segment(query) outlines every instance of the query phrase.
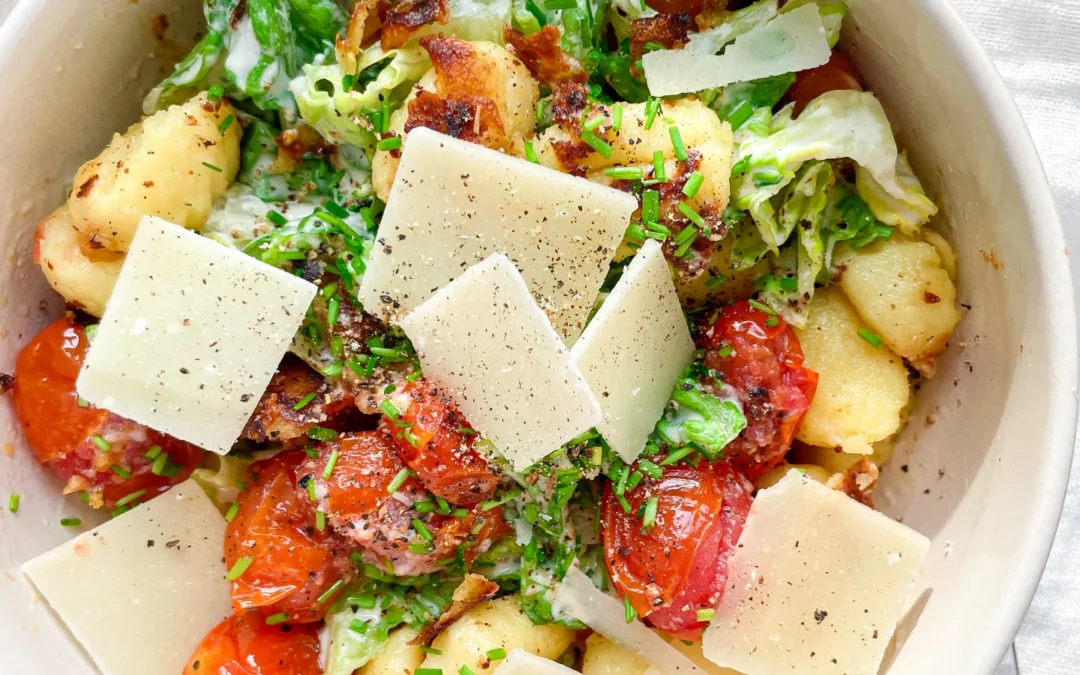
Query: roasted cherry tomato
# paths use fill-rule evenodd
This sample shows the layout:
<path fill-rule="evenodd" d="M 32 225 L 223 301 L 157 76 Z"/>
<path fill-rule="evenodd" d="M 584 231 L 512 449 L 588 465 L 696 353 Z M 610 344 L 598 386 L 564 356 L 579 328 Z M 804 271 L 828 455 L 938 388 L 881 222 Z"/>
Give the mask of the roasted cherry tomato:
<path fill-rule="evenodd" d="M 320 675 L 323 671 L 319 658 L 320 646 L 317 626 L 267 625 L 264 617 L 256 612 L 235 614 L 226 619 L 207 634 L 197 648 L 183 671 L 183 675 Z"/>
<path fill-rule="evenodd" d="M 252 465 L 250 470 L 253 484 L 240 498 L 240 509 L 227 527 L 225 544 L 226 568 L 231 571 L 243 570 L 231 583 L 232 606 L 238 611 L 261 609 L 264 617 L 285 612 L 291 622 L 309 622 L 321 619 L 332 602 L 332 597 L 322 597 L 339 580 L 349 581 L 355 573 L 347 558 L 353 548 L 345 539 L 337 537 L 316 515 L 316 506 L 303 486 L 298 485 L 296 467 L 306 455 L 298 451 L 290 451 Z"/>
<path fill-rule="evenodd" d="M 797 337 L 782 319 L 753 307 L 745 300 L 721 308 L 701 326 L 697 344 L 705 350 L 705 366 L 716 371 L 718 381 L 713 383 L 716 388 L 730 387 L 743 405 L 748 427 L 725 448 L 726 459 L 752 479 L 782 461 L 814 397 L 818 379 L 817 373 L 803 366 L 803 354 Z"/>
<path fill-rule="evenodd" d="M 651 8 L 662 14 L 676 14 L 684 12 L 688 13 L 693 16 L 701 12 L 706 4 L 706 0 L 646 0 L 646 4 Z"/>
<path fill-rule="evenodd" d="M 461 505 L 475 504 L 490 498 L 496 489 L 499 478 L 489 467 L 487 462 L 475 449 L 476 436 L 452 402 L 425 380 L 421 379 L 404 385 L 391 399 L 394 408 L 385 405 L 381 428 L 395 439 L 399 454 L 428 490 L 452 504 Z M 390 413 L 398 412 L 394 418 L 386 414 L 388 408 Z"/>
<path fill-rule="evenodd" d="M 698 468 L 683 464 L 667 467 L 660 479 L 646 479 L 625 496 L 630 508 L 628 514 L 616 498 L 610 483 L 606 486 L 602 506 L 603 541 L 607 566 L 613 582 L 621 595 L 629 600 L 638 614 L 655 627 L 675 636 L 697 638 L 704 623 L 697 619 L 697 610 L 714 608 L 719 600 L 727 575 L 727 561 L 740 535 L 752 501 L 752 485 L 738 470 L 725 463 L 701 463 Z M 637 516 L 641 508 L 654 496 L 657 501 L 655 523 L 647 529 Z"/>
<path fill-rule="evenodd" d="M 126 495 L 142 492 L 135 502 L 147 499 L 186 479 L 202 459 L 203 451 L 196 446 L 183 442 L 80 400 L 75 384 L 88 348 L 85 329 L 69 317 L 64 317 L 47 327 L 22 349 L 16 360 L 13 395 L 16 412 L 28 443 L 41 463 L 50 467 L 65 483 L 65 493 L 86 492 L 92 506 L 111 505 Z"/>
<path fill-rule="evenodd" d="M 840 52 L 834 50 L 829 61 L 824 65 L 797 73 L 794 85 L 787 92 L 787 99 L 796 103 L 795 114 L 798 115 L 810 101 L 829 91 L 842 90 L 863 91 L 863 78 L 853 64 Z"/>
<path fill-rule="evenodd" d="M 417 479 L 408 474 L 396 451 L 394 440 L 380 430 L 348 434 L 321 445 L 319 458 L 307 461 L 299 470 L 300 480 L 313 479 L 315 493 L 333 528 L 360 544 L 364 561 L 380 567 L 389 562 L 399 576 L 414 576 L 435 571 L 447 560 L 457 557 L 459 548 L 468 563 L 509 530 L 498 507 L 490 510 L 441 507 Z"/>

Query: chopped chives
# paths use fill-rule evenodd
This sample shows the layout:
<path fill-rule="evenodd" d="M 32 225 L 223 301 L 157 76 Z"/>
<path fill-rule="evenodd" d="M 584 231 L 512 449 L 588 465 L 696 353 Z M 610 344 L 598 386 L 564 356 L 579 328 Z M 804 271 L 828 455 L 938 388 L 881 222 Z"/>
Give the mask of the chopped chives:
<path fill-rule="evenodd" d="M 727 277 L 722 274 L 716 274 L 705 281 L 705 287 L 709 290 L 714 290 L 723 284 L 727 281 Z"/>
<path fill-rule="evenodd" d="M 698 235 L 698 230 L 692 225 L 686 227 L 677 234 L 674 239 L 674 243 L 678 246 L 682 246 L 695 240 Z"/>
<path fill-rule="evenodd" d="M 653 152 L 654 179 L 660 182 L 666 181 L 666 173 L 663 152 L 658 150 Z"/>
<path fill-rule="evenodd" d="M 405 357 L 405 353 L 401 352 L 400 350 L 377 346 L 371 346 L 369 349 L 373 355 L 389 358 L 395 358 L 399 359 Z"/>
<path fill-rule="evenodd" d="M 398 473 L 387 487 L 387 492 L 390 494 L 397 492 L 404 484 L 408 479 L 411 473 L 410 469 L 401 469 Z"/>
<path fill-rule="evenodd" d="M 418 542 L 409 545 L 409 552 L 416 554 L 424 554 L 430 552 L 432 545 L 428 542 Z"/>
<path fill-rule="evenodd" d="M 632 623 L 637 617 L 637 614 L 635 609 L 631 603 L 629 597 L 624 597 L 624 604 L 625 622 L 628 624 Z"/>
<path fill-rule="evenodd" d="M 315 526 L 318 531 L 324 531 L 326 528 L 326 512 L 319 508 L 316 512 Z"/>
<path fill-rule="evenodd" d="M 647 223 L 652 222 L 657 222 L 659 219 L 659 192 L 656 190 L 645 190 L 642 194 L 642 221 Z"/>
<path fill-rule="evenodd" d="M 419 513 L 429 513 L 435 511 L 436 507 L 434 503 L 427 500 L 419 501 L 413 503 L 413 509 Z"/>
<path fill-rule="evenodd" d="M 368 627 L 367 623 L 359 619 L 353 619 L 350 621 L 349 628 L 350 630 L 360 634 L 366 634 Z"/>
<path fill-rule="evenodd" d="M 646 131 L 650 130 L 656 119 L 660 106 L 660 100 L 656 98 L 650 97 L 646 100 L 645 109 L 646 115 L 644 127 Z"/>
<path fill-rule="evenodd" d="M 475 674 L 470 667 L 466 665 L 462 665 L 458 672 L 461 675 L 475 675 Z"/>
<path fill-rule="evenodd" d="M 271 210 L 266 215 L 267 220 L 278 226 L 283 226 L 287 224 L 287 220 L 282 214 L 277 211 Z"/>
<path fill-rule="evenodd" d="M 318 459 L 319 455 L 319 452 L 313 448 L 309 447 L 304 447 L 304 451 L 307 455 L 313 459 Z"/>
<path fill-rule="evenodd" d="M 345 581 L 342 579 L 338 579 L 322 594 L 317 599 L 317 604 L 322 604 L 330 599 L 345 585 Z"/>
<path fill-rule="evenodd" d="M 154 445 L 143 455 L 150 460 L 155 460 L 162 452 L 162 448 L 158 445 Z"/>
<path fill-rule="evenodd" d="M 506 658 L 507 654 L 506 650 L 502 648 L 497 648 L 487 651 L 486 654 L 487 658 L 492 661 L 504 659 Z"/>
<path fill-rule="evenodd" d="M 142 497 L 146 493 L 146 489 L 142 489 L 126 495 L 116 502 L 117 507 L 128 505 Z"/>
<path fill-rule="evenodd" d="M 92 437 L 92 441 L 97 448 L 102 452 L 109 452 L 111 447 L 109 443 L 101 436 L 96 435 Z"/>
<path fill-rule="evenodd" d="M 204 162 L 201 163 L 206 167 L 216 172 L 220 173 L 224 170 L 210 163 L 204 161 Z"/>
<path fill-rule="evenodd" d="M 390 129 L 391 115 L 389 98 L 384 98 L 381 104 L 380 117 L 380 124 L 379 128 L 380 132 L 384 134 L 389 133 Z"/>
<path fill-rule="evenodd" d="M 413 527 L 417 532 L 419 536 L 429 542 L 433 541 L 433 535 L 424 523 L 418 519 L 412 519 L 411 523 Z"/>
<path fill-rule="evenodd" d="M 239 501 L 237 501 L 232 503 L 229 509 L 225 515 L 226 522 L 231 522 L 234 520 L 240 509 L 240 505 Z"/>
<path fill-rule="evenodd" d="M 582 141 L 584 142 L 606 159 L 611 157 L 614 151 L 611 145 L 591 132 L 582 133 Z"/>
<path fill-rule="evenodd" d="M 672 465 L 676 463 L 691 454 L 695 449 L 691 446 L 686 446 L 671 453 L 663 460 L 659 464 L 660 467 Z"/>
<path fill-rule="evenodd" d="M 682 192 L 688 198 L 694 198 L 702 185 L 704 180 L 704 175 L 698 171 L 693 171 L 685 183 Z"/>
<path fill-rule="evenodd" d="M 753 174 L 753 181 L 756 187 L 765 187 L 775 185 L 779 183 L 783 180 L 783 176 L 779 171 L 773 170 L 761 172 Z"/>
<path fill-rule="evenodd" d="M 775 327 L 778 325 L 779 321 L 778 317 L 774 316 L 770 316 L 766 319 L 765 323 L 767 327 Z"/>
<path fill-rule="evenodd" d="M 449 503 L 444 499 L 440 497 L 436 496 L 436 501 L 438 506 L 437 511 L 441 514 L 445 515 L 449 514 L 451 509 Z"/>
<path fill-rule="evenodd" d="M 333 378 L 339 377 L 343 371 L 343 364 L 340 360 L 329 363 L 318 371 L 326 377 Z"/>
<path fill-rule="evenodd" d="M 393 420 L 398 418 L 401 414 L 397 407 L 389 400 L 384 399 L 380 404 L 380 410 L 388 417 Z"/>
<path fill-rule="evenodd" d="M 525 141 L 525 156 L 528 161 L 539 165 L 539 160 L 533 145 L 532 141 Z"/>
<path fill-rule="evenodd" d="M 277 625 L 285 622 L 290 619 L 290 615 L 285 612 L 281 612 L 268 616 L 265 620 L 266 625 Z"/>
<path fill-rule="evenodd" d="M 679 211 L 699 228 L 705 229 L 705 220 L 689 205 L 686 202 L 680 201 L 679 206 Z"/>
<path fill-rule="evenodd" d="M 441 668 L 419 668 L 415 670 L 414 675 L 443 675 L 443 672 Z"/>
<path fill-rule="evenodd" d="M 650 231 L 661 235 L 661 241 L 671 234 L 670 229 L 656 222 L 645 222 L 646 226 Z"/>
<path fill-rule="evenodd" d="M 117 508 L 110 513 L 111 517 L 115 518 L 131 510 L 131 506 L 122 506 Z"/>
<path fill-rule="evenodd" d="M 212 102 L 216 103 L 222 99 L 224 95 L 224 88 L 220 85 L 212 85 L 207 92 L 208 99 Z"/>
<path fill-rule="evenodd" d="M 624 495 L 616 494 L 616 498 L 618 502 L 626 514 L 631 513 L 631 509 Z"/>
<path fill-rule="evenodd" d="M 656 521 L 658 506 L 658 498 L 655 496 L 651 496 L 646 502 L 642 521 L 643 529 L 647 530 L 653 527 Z"/>
<path fill-rule="evenodd" d="M 406 430 L 401 433 L 404 438 L 412 447 L 417 448 L 419 447 L 419 439 L 411 430 Z"/>
<path fill-rule="evenodd" d="M 615 132 L 619 132 L 621 128 L 623 117 L 623 103 L 616 103 L 612 109 L 612 128 Z"/>
<path fill-rule="evenodd" d="M 323 478 L 328 479 L 330 478 L 338 460 L 340 453 L 339 449 L 335 447 L 332 451 L 323 472 Z"/>
<path fill-rule="evenodd" d="M 340 309 L 340 298 L 336 295 L 332 295 L 327 302 L 327 325 L 333 327 L 338 321 Z"/>
<path fill-rule="evenodd" d="M 699 622 L 711 622 L 715 617 L 715 609 L 702 609 L 697 611 L 697 618 Z"/>
<path fill-rule="evenodd" d="M 643 477 L 643 473 L 639 471 L 635 471 L 630 475 L 626 485 L 626 491 L 631 491 L 639 484 Z"/>
<path fill-rule="evenodd" d="M 119 476 L 124 479 L 128 479 L 131 478 L 131 472 L 121 466 L 117 465 L 113 465 L 111 468 L 111 471 Z"/>
<path fill-rule="evenodd" d="M 680 133 L 678 127 L 672 126 L 669 130 L 670 137 L 674 150 L 675 157 L 681 161 L 686 161 L 688 157 L 687 151 Z"/>
<path fill-rule="evenodd" d="M 558 10 L 575 9 L 577 6 L 577 0 L 544 0 L 543 7 L 549 11 Z"/>
<path fill-rule="evenodd" d="M 769 315 L 774 315 L 777 313 L 771 307 L 761 302 L 754 299 L 749 299 L 748 304 L 752 307 Z"/>
<path fill-rule="evenodd" d="M 349 215 L 348 211 L 339 204 L 333 200 L 328 200 L 323 206 L 327 211 L 333 215 L 343 219 L 348 217 Z M 336 290 L 336 284 L 332 284 L 326 288 L 332 288 Z M 330 291 L 325 294 L 330 295 L 334 292 Z"/>
<path fill-rule="evenodd" d="M 20 495 L 16 493 L 9 496 L 8 505 L 8 510 L 12 513 L 17 513 L 19 508 L 20 502 Z"/>
<path fill-rule="evenodd" d="M 361 609 L 374 609 L 376 605 L 376 598 L 373 596 L 363 595 L 365 596 L 349 596 L 346 601 L 351 605 Z"/>
<path fill-rule="evenodd" d="M 230 127 L 234 121 L 234 117 L 231 113 L 223 120 L 219 126 L 219 132 L 224 135 Z"/>
<path fill-rule="evenodd" d="M 315 484 L 315 482 L 313 478 L 309 476 L 307 479 L 306 488 L 308 492 L 309 499 L 312 501 L 316 501 L 317 499 Z"/>
<path fill-rule="evenodd" d="M 605 120 L 604 116 L 600 115 L 591 119 L 584 123 L 583 128 L 587 131 L 595 131 Z"/>
<path fill-rule="evenodd" d="M 334 440 L 338 437 L 338 433 L 336 431 L 316 425 L 312 425 L 308 430 L 307 434 L 310 439 L 321 441 L 330 441 Z"/>
<path fill-rule="evenodd" d="M 82 524 L 81 519 L 76 517 L 66 517 L 60 519 L 60 525 L 64 527 L 76 527 Z"/>
<path fill-rule="evenodd" d="M 471 428 L 462 426 L 457 428 L 457 432 L 463 435 L 469 436 L 476 435 L 477 432 Z"/>
<path fill-rule="evenodd" d="M 311 392 L 294 405 L 293 408 L 294 411 L 298 411 L 304 408 L 313 401 L 316 397 L 316 392 Z"/>
<path fill-rule="evenodd" d="M 603 170 L 604 175 L 619 180 L 641 180 L 643 177 L 643 170 L 639 167 L 611 167 Z"/>
<path fill-rule="evenodd" d="M 859 337 L 867 343 L 876 349 L 881 349 L 883 345 L 883 339 L 868 329 L 862 327 L 858 332 Z"/>
<path fill-rule="evenodd" d="M 542 99 L 538 101 L 537 108 L 536 117 L 536 121 L 538 125 L 544 122 L 545 114 L 547 103 L 547 99 Z"/>
<path fill-rule="evenodd" d="M 398 149 L 402 146 L 402 141 L 401 137 L 395 135 L 378 141 L 376 148 L 381 151 L 390 151 Z"/>
<path fill-rule="evenodd" d="M 461 508 L 457 508 L 453 510 L 452 515 L 457 518 L 464 518 L 468 517 L 469 513 L 467 509 Z"/>
<path fill-rule="evenodd" d="M 226 579 L 232 581 L 237 579 L 242 576 L 254 561 L 254 557 L 250 556 L 245 556 L 238 559 L 226 574 Z"/>
<path fill-rule="evenodd" d="M 640 460 L 638 463 L 638 469 L 647 476 L 655 480 L 662 478 L 663 472 L 659 466 L 648 460 Z"/>
<path fill-rule="evenodd" d="M 428 646 L 421 645 L 420 650 L 424 653 L 436 655 L 442 655 L 443 653 L 442 651 Z"/>
<path fill-rule="evenodd" d="M 169 462 L 169 458 L 167 453 L 160 453 L 155 458 L 151 467 L 151 473 L 158 476 L 163 475 Z"/>
<path fill-rule="evenodd" d="M 77 405 L 80 407 L 85 408 L 89 407 L 89 402 L 81 396 L 77 396 Z"/>

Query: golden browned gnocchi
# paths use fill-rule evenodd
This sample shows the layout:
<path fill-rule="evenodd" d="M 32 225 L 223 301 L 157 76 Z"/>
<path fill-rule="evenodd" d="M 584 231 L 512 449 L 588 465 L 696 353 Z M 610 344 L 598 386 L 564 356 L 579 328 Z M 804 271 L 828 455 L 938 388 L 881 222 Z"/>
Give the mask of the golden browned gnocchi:
<path fill-rule="evenodd" d="M 61 207 L 37 226 L 34 241 L 34 260 L 40 267 L 51 286 L 68 302 L 95 316 L 101 316 L 120 272 L 123 260 L 121 254 L 102 249 L 93 249 L 89 244 L 89 240 L 72 225 L 67 207 Z"/>
<path fill-rule="evenodd" d="M 771 487 L 777 483 L 792 469 L 799 470 L 822 484 L 827 483 L 834 472 L 814 464 L 790 464 L 785 461 L 767 471 L 753 481 L 754 487 L 759 490 Z"/>
<path fill-rule="evenodd" d="M 153 214 L 191 229 L 200 229 L 207 220 L 215 200 L 223 194 L 240 168 L 239 144 L 242 132 L 234 110 L 227 102 L 211 103 L 204 93 L 181 105 L 173 106 L 135 124 L 123 135 L 116 135 L 101 155 L 83 165 L 75 176 L 69 203 L 71 222 L 89 240 L 92 247 L 127 252 L 141 217 Z"/>
<path fill-rule="evenodd" d="M 539 99 L 539 87 L 525 66 L 502 46 L 487 42 L 477 41 L 467 43 L 473 52 L 469 58 L 477 77 L 470 83 L 468 95 L 492 102 L 499 118 L 499 123 L 508 145 L 503 149 L 517 156 L 524 156 L 524 142 L 534 134 L 536 105 Z M 450 66 L 445 67 L 433 57 L 435 64 L 413 88 L 403 105 L 392 114 L 390 120 L 390 131 L 407 142 L 406 125 L 410 117 L 410 104 L 424 93 L 445 97 L 454 95 L 452 88 L 440 80 L 440 69 L 445 73 Z M 372 182 L 375 193 L 382 200 L 387 201 L 400 159 L 400 153 L 380 150 L 375 153 L 372 164 Z"/>
<path fill-rule="evenodd" d="M 840 284 L 852 304 L 868 327 L 878 335 L 893 352 L 913 362 L 932 358 L 943 351 L 960 317 L 956 307 L 956 290 L 934 246 L 898 235 L 866 246 L 838 261 L 843 270 Z"/>
<path fill-rule="evenodd" d="M 873 450 L 871 444 L 890 437 L 901 425 L 901 414 L 908 402 L 910 394 L 907 371 L 901 359 L 886 346 L 875 348 L 860 337 L 859 331 L 865 327 L 852 305 L 839 288 L 827 288 L 817 293 L 810 304 L 806 326 L 795 329 L 805 356 L 805 365 L 819 373 L 817 391 L 797 436 L 799 440 L 811 445 L 842 448 L 847 453 L 870 454 Z"/>
<path fill-rule="evenodd" d="M 373 659 L 360 669 L 359 675 L 413 675 L 423 662 L 425 655 L 420 647 L 409 643 L 417 636 L 416 631 L 406 627 L 397 630 L 391 633 L 387 642 L 383 648 L 379 650 Z"/>
<path fill-rule="evenodd" d="M 582 670 L 583 675 L 643 675 L 649 668 L 648 662 L 598 633 L 594 633 L 587 638 Z"/>
<path fill-rule="evenodd" d="M 556 659 L 569 647 L 575 632 L 553 624 L 536 627 L 522 610 L 517 596 L 509 596 L 482 603 L 469 611 L 433 641 L 432 647 L 442 653 L 426 655 L 422 668 L 442 669 L 444 673 L 457 673 L 465 665 L 477 675 L 493 672 L 501 661 L 489 658 L 488 652 L 499 649 L 509 652 L 517 648 L 548 659 Z"/>

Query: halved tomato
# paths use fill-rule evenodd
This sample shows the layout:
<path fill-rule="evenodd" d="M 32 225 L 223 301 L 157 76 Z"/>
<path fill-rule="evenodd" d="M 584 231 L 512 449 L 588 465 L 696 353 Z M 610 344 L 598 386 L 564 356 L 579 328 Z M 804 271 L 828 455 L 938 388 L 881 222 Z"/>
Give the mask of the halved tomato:
<path fill-rule="evenodd" d="M 132 494 L 139 494 L 137 501 L 145 500 L 185 480 L 202 459 L 205 451 L 193 445 L 158 432 L 81 400 L 75 385 L 89 346 L 85 329 L 69 315 L 61 318 L 40 332 L 20 352 L 16 361 L 13 393 L 15 409 L 26 438 L 39 461 L 53 470 L 65 483 L 65 493 L 86 492 L 92 505 L 112 507 L 117 500 Z"/>
<path fill-rule="evenodd" d="M 803 366 L 803 354 L 797 336 L 783 320 L 751 305 L 746 300 L 725 305 L 702 324 L 697 345 L 706 350 L 704 364 L 717 373 L 717 381 L 710 383 L 721 393 L 724 386 L 730 387 L 742 404 L 748 427 L 725 448 L 725 458 L 752 479 L 779 463 L 787 452 L 816 392 L 818 374 Z"/>
<path fill-rule="evenodd" d="M 323 595 L 339 580 L 349 581 L 355 573 L 347 558 L 353 547 L 324 524 L 320 530 L 315 505 L 304 488 L 297 486 L 296 468 L 306 455 L 298 451 L 290 451 L 252 465 L 250 471 L 253 484 L 241 495 L 239 511 L 227 527 L 225 545 L 227 570 L 243 570 L 231 583 L 232 606 L 238 611 L 260 609 L 264 616 L 285 612 L 290 622 L 300 623 L 321 620 L 333 599 Z"/>
<path fill-rule="evenodd" d="M 267 625 L 263 616 L 256 612 L 231 615 L 207 634 L 197 648 L 183 671 L 183 675 L 320 675 L 323 671 L 319 658 L 320 646 L 317 627 L 313 625 L 293 626 L 287 624 Z"/>
<path fill-rule="evenodd" d="M 452 504 L 463 505 L 475 504 L 490 498 L 498 485 L 499 479 L 475 448 L 476 435 L 450 399 L 441 394 L 430 382 L 422 379 L 405 384 L 392 399 L 400 404 L 400 414 L 394 419 L 384 413 L 380 427 L 395 439 L 399 455 L 430 492 Z"/>
<path fill-rule="evenodd" d="M 705 624 L 697 616 L 698 610 L 714 608 L 720 599 L 727 574 L 727 561 L 740 535 L 752 502 L 752 485 L 738 470 L 725 463 L 702 463 L 697 468 L 684 464 L 667 467 L 659 479 L 646 479 L 625 496 L 630 508 L 628 514 L 616 499 L 610 483 L 606 486 L 602 506 L 603 541 L 607 566 L 616 589 L 648 623 L 674 636 L 696 639 Z M 655 524 L 645 529 L 637 514 L 652 497 L 657 500 Z"/>

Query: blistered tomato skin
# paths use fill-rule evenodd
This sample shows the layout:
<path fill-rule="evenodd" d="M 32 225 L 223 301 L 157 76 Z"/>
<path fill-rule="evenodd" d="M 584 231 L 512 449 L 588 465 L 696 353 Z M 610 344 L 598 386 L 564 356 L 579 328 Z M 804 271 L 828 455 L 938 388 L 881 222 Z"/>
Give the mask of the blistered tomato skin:
<path fill-rule="evenodd" d="M 384 413 L 381 423 L 382 430 L 393 437 L 402 460 L 414 471 L 424 487 L 436 495 L 455 505 L 471 505 L 487 500 L 493 495 L 499 480 L 486 461 L 475 449 L 476 435 L 451 401 L 440 394 L 430 383 L 422 379 L 405 384 L 391 399 L 399 404 L 400 417 L 395 421 Z"/>
<path fill-rule="evenodd" d="M 296 468 L 307 455 L 292 450 L 251 466 L 252 486 L 240 496 L 240 509 L 226 528 L 225 567 L 232 571 L 241 560 L 250 559 L 247 567 L 231 584 L 231 596 L 235 611 L 260 610 L 264 617 L 284 612 L 293 623 L 318 621 L 324 616 L 334 598 L 320 598 L 339 580 L 349 581 L 356 573 L 347 559 L 353 547 L 326 527 L 318 530 L 315 504 L 298 482 Z"/>
<path fill-rule="evenodd" d="M 319 675 L 323 672 L 319 658 L 320 646 L 317 627 L 313 625 L 292 626 L 288 625 L 267 626 L 264 617 L 257 613 L 242 613 L 231 616 L 210 631 L 202 640 L 183 671 L 183 675 Z"/>
<path fill-rule="evenodd" d="M 803 366 L 803 354 L 798 340 L 791 328 L 779 317 L 765 312 L 743 301 L 725 306 L 705 320 L 698 335 L 698 346 L 705 350 L 705 366 L 717 372 L 717 380 L 711 383 L 719 395 L 733 392 L 742 404 L 748 427 L 724 449 L 725 458 L 752 479 L 760 475 L 783 460 L 814 397 L 818 379 L 817 373 Z"/>
<path fill-rule="evenodd" d="M 797 115 L 814 99 L 829 91 L 844 90 L 862 91 L 864 87 L 864 80 L 853 64 L 840 52 L 834 50 L 829 61 L 824 65 L 797 73 L 795 83 L 787 93 L 787 98 L 795 103 L 795 114 Z"/>
<path fill-rule="evenodd" d="M 17 356 L 13 394 L 15 409 L 27 441 L 41 463 L 50 467 L 65 483 L 65 493 L 86 492 L 93 506 L 110 506 L 126 495 L 145 490 L 139 501 L 150 498 L 187 478 L 205 454 L 198 447 L 152 430 L 137 423 L 86 403 L 80 406 L 75 384 L 89 345 L 84 328 L 68 316 L 46 327 Z M 155 446 L 160 447 L 160 453 L 150 453 L 155 457 L 165 454 L 167 459 L 158 462 L 158 474 L 154 474 L 154 461 L 145 455 Z"/>
<path fill-rule="evenodd" d="M 319 458 L 307 460 L 298 471 L 301 480 L 310 476 L 319 505 L 326 511 L 329 525 L 343 537 L 349 537 L 360 546 L 363 560 L 380 568 L 389 563 L 398 576 L 414 576 L 436 571 L 449 559 L 455 559 L 459 545 L 467 563 L 485 550 L 508 530 L 499 508 L 484 511 L 478 508 L 466 509 L 463 516 L 436 513 L 434 498 L 414 476 L 394 482 L 407 469 L 399 457 L 394 439 L 381 431 L 347 433 L 335 441 L 319 444 Z M 422 511 L 413 507 L 419 501 L 431 507 Z M 422 522 L 425 531 L 418 530 L 414 521 Z M 327 467 L 333 456 L 333 465 L 327 474 Z"/>
<path fill-rule="evenodd" d="M 660 479 L 646 479 L 625 496 L 630 507 L 630 514 L 625 511 L 616 499 L 610 483 L 606 486 L 602 506 L 603 541 L 607 566 L 613 582 L 620 595 L 630 601 L 637 613 L 653 626 L 674 636 L 697 639 L 704 624 L 697 619 L 697 610 L 714 608 L 719 600 L 727 575 L 727 563 L 744 525 L 752 499 L 752 486 L 740 472 L 726 463 L 711 464 L 702 462 L 697 468 L 686 465 L 668 466 Z M 658 498 L 655 525 L 645 530 L 636 513 L 652 497 Z"/>

